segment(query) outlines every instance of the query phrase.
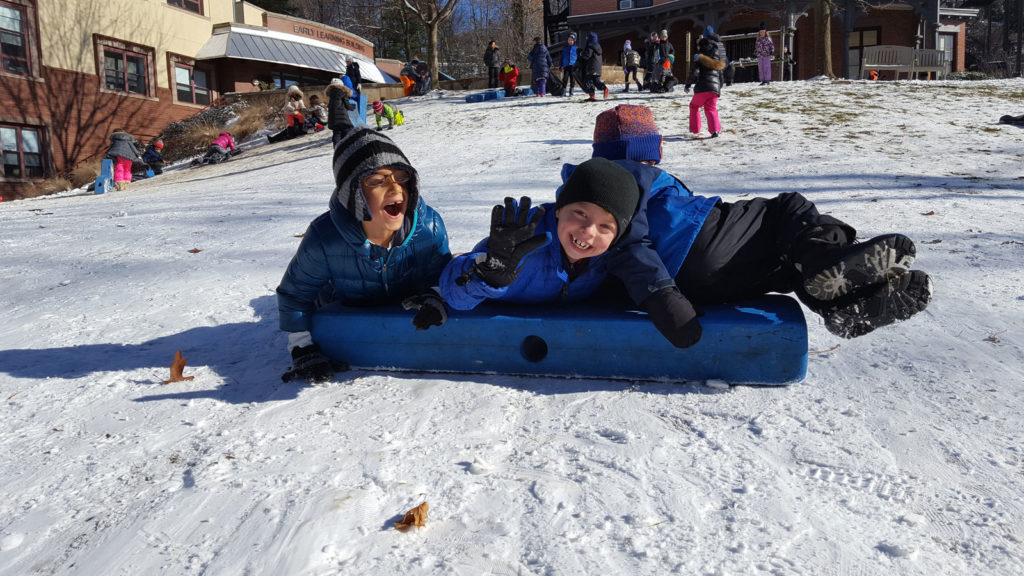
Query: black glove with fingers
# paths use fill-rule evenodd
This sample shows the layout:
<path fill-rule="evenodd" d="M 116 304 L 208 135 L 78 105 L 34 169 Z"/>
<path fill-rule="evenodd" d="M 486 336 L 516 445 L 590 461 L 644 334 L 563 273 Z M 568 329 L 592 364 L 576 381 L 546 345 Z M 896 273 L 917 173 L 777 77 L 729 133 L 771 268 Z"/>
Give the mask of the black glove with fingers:
<path fill-rule="evenodd" d="M 305 380 L 312 384 L 318 384 L 328 382 L 333 378 L 335 370 L 330 359 L 325 355 L 317 344 L 312 344 L 308 346 L 293 348 L 291 352 L 292 358 L 292 368 L 281 377 L 284 382 L 296 380 Z M 347 370 L 349 366 L 344 366 L 341 370 Z"/>
<path fill-rule="evenodd" d="M 530 216 L 531 199 L 524 195 L 517 206 L 514 198 L 506 197 L 503 205 L 497 205 L 493 208 L 487 254 L 483 257 L 478 256 L 474 269 L 477 275 L 490 286 L 498 288 L 508 286 L 515 281 L 524 258 L 548 242 L 546 235 L 535 235 L 535 230 L 545 213 L 544 207 L 540 207 Z"/>
<path fill-rule="evenodd" d="M 677 348 L 687 348 L 697 343 L 702 335 L 702 328 L 698 319 L 699 313 L 685 297 L 672 286 L 658 291 L 652 294 L 641 303 L 641 307 L 648 315 L 655 326 L 664 337 Z"/>
<path fill-rule="evenodd" d="M 444 300 L 435 292 L 431 291 L 415 296 L 409 297 L 402 301 L 402 305 L 405 310 L 418 310 L 412 321 L 417 330 L 424 330 L 428 329 L 432 326 L 441 326 L 447 321 L 447 313 Z"/>

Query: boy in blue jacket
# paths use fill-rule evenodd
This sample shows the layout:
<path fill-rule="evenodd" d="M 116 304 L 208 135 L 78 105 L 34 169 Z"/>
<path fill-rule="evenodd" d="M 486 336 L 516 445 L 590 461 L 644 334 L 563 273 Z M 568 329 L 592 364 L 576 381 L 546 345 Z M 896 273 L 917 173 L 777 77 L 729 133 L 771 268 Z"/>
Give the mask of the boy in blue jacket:
<path fill-rule="evenodd" d="M 441 293 L 454 309 L 467 309 L 486 299 L 519 302 L 581 301 L 594 293 L 605 276 L 615 277 L 665 337 L 677 347 L 691 347 L 702 335 L 694 304 L 712 304 L 752 298 L 769 292 L 795 293 L 807 307 L 824 317 L 826 328 L 843 338 L 857 337 L 922 311 L 931 299 L 931 282 L 926 273 L 910 269 L 916 251 L 910 239 L 894 233 L 855 245 L 855 230 L 837 219 L 819 213 L 812 203 L 796 193 L 730 203 L 694 195 L 677 179 L 652 165 L 661 160 L 661 136 L 647 107 L 622 105 L 599 115 L 594 136 L 594 158 L 580 165 L 563 168 L 564 184 L 555 202 L 530 211 L 528 197 L 517 207 L 511 198 L 492 212 L 491 235 L 468 254 L 454 259 L 442 274 Z"/>
<path fill-rule="evenodd" d="M 288 345 L 293 361 L 293 367 L 282 377 L 285 381 L 303 379 L 314 383 L 330 381 L 335 369 L 311 337 L 312 314 L 320 307 L 334 301 L 350 306 L 373 306 L 401 301 L 405 309 L 418 309 L 413 321 L 417 329 L 442 324 L 446 318 L 444 303 L 431 288 L 436 286 L 440 272 L 451 258 L 445 226 L 440 216 L 420 198 L 418 174 L 398 147 L 389 138 L 363 127 L 350 133 L 334 147 L 333 166 L 337 186 L 330 199 L 329 209 L 310 224 L 277 289 L 280 328 L 289 332 Z"/>
<path fill-rule="evenodd" d="M 575 84 L 574 70 L 578 57 L 578 47 L 575 42 L 576 38 L 575 33 L 570 33 L 566 41 L 566 45 L 563 49 L 561 55 L 560 63 L 563 73 L 561 80 L 565 91 L 564 95 L 572 97 Z"/>

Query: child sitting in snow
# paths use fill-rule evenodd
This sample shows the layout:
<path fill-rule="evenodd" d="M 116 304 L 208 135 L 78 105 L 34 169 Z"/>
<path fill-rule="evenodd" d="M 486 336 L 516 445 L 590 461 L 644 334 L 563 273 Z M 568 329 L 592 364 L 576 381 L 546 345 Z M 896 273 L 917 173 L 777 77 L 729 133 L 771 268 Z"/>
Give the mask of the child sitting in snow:
<path fill-rule="evenodd" d="M 162 174 L 162 168 L 164 164 L 162 153 L 164 146 L 162 139 L 158 138 L 148 145 L 142 156 L 142 160 L 152 169 L 155 175 Z"/>
<path fill-rule="evenodd" d="M 404 117 L 398 109 L 392 105 L 382 102 L 382 100 L 373 101 L 372 107 L 375 117 L 378 131 L 382 131 L 382 117 L 387 119 L 388 123 L 387 130 L 391 130 L 396 125 L 401 125 L 404 121 Z"/>
<path fill-rule="evenodd" d="M 334 148 L 333 165 L 337 185 L 329 202 L 329 211 L 316 218 L 309 226 L 277 289 L 277 296 L 281 329 L 289 333 L 288 344 L 294 366 L 283 376 L 283 380 L 302 379 L 312 382 L 326 382 L 332 378 L 335 368 L 311 337 L 311 317 L 318 308 L 335 301 L 352 306 L 369 306 L 401 301 L 405 309 L 419 309 L 412 321 L 418 330 L 443 323 L 447 316 L 443 302 L 431 289 L 451 257 L 443 219 L 420 198 L 418 174 L 401 151 L 390 139 L 364 127 L 351 132 Z"/>
<path fill-rule="evenodd" d="M 328 119 L 328 113 L 326 105 L 321 102 L 318 95 L 312 95 L 310 98 L 310 106 L 305 110 L 306 124 L 306 132 L 318 132 L 326 126 Z"/>
<path fill-rule="evenodd" d="M 660 162 L 662 138 L 647 107 L 621 105 L 598 116 L 591 160 L 563 168 L 564 183 L 555 202 L 531 210 L 528 196 L 517 204 L 511 197 L 492 211 L 491 233 L 468 254 L 456 257 L 441 274 L 441 294 L 452 308 L 466 310 L 488 299 L 512 302 L 578 301 L 590 297 L 608 275 L 620 280 L 627 293 L 672 344 L 683 349 L 698 342 L 703 331 L 692 303 L 711 304 L 746 299 L 772 292 L 793 293 L 812 310 L 824 318 L 826 329 L 844 338 L 856 337 L 921 312 L 930 301 L 932 286 L 927 273 L 910 269 L 916 251 L 911 239 L 894 233 L 855 244 L 855 229 L 833 217 L 819 214 L 815 205 L 796 192 L 730 203 L 694 195 L 676 178 L 652 165 Z"/>
<path fill-rule="evenodd" d="M 507 96 L 514 96 L 517 89 L 517 85 L 519 74 L 518 68 L 508 60 L 506 58 L 499 73 L 499 81 L 502 82 L 506 95 Z"/>

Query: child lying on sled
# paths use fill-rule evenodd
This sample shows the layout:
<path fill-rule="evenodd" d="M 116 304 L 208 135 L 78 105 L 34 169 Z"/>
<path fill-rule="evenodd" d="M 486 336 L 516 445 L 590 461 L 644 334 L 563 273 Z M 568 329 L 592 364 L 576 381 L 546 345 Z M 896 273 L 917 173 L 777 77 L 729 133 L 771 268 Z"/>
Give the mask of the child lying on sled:
<path fill-rule="evenodd" d="M 694 304 L 712 304 L 751 298 L 770 292 L 795 293 L 805 305 L 824 318 L 827 329 L 842 337 L 855 338 L 923 311 L 931 299 L 932 285 L 927 273 L 911 269 L 916 247 L 907 236 L 891 234 L 854 244 L 855 229 L 833 217 L 820 214 L 812 203 L 796 192 L 730 203 L 694 195 L 676 178 L 652 165 L 661 161 L 661 136 L 647 107 L 621 105 L 598 116 L 594 140 L 594 158 L 562 172 L 567 176 L 555 202 L 532 208 L 526 196 L 518 204 L 511 198 L 493 209 L 490 234 L 469 253 L 453 259 L 442 274 L 440 290 L 453 309 L 471 309 L 484 300 L 531 302 L 580 301 L 591 297 L 609 275 L 620 280 L 629 296 L 672 344 L 683 349 L 699 342 L 702 332 Z"/>
<path fill-rule="evenodd" d="M 293 362 L 292 368 L 283 376 L 283 380 L 301 379 L 316 383 L 331 380 L 335 368 L 311 337 L 312 315 L 320 307 L 336 301 L 349 306 L 370 306 L 402 301 L 406 309 L 419 309 L 412 322 L 419 329 L 443 323 L 446 317 L 444 305 L 431 288 L 436 286 L 440 272 L 451 258 L 445 226 L 439 214 L 420 198 L 418 174 L 401 151 L 389 138 L 363 127 L 350 133 L 334 147 L 333 167 L 337 186 L 330 199 L 329 210 L 315 219 L 308 228 L 277 289 L 280 328 L 289 333 L 288 346 Z"/>

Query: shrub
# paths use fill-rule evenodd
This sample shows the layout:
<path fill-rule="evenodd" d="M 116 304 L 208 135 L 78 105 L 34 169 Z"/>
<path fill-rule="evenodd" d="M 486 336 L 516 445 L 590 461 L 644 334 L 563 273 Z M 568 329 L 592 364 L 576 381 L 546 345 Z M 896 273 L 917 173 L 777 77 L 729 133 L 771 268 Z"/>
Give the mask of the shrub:
<path fill-rule="evenodd" d="M 983 72 L 973 71 L 966 71 L 964 72 L 954 72 L 947 75 L 945 79 L 954 80 L 968 80 L 973 81 L 990 79 L 990 76 Z"/>
<path fill-rule="evenodd" d="M 65 175 L 70 182 L 73 188 L 78 188 L 95 181 L 100 172 L 102 159 L 94 159 L 82 163 L 74 168 Z"/>

